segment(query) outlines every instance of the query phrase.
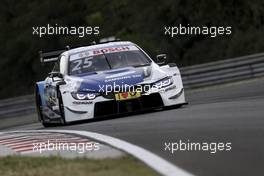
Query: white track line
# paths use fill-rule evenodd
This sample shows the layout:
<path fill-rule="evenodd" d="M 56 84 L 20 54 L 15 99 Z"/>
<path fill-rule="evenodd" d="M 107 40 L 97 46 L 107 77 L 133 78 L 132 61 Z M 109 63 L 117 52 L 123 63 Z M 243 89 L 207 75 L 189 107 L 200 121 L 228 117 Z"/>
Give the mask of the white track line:
<path fill-rule="evenodd" d="M 24 131 L 18 131 L 0 132 L 0 134 L 11 133 L 15 132 L 16 133 L 45 133 L 49 132 L 60 133 L 72 134 L 79 135 L 94 139 L 94 140 L 108 144 L 116 148 L 126 152 L 137 158 L 159 173 L 162 175 L 169 176 L 193 176 L 193 174 L 189 173 L 186 171 L 178 167 L 149 151 L 140 147 L 122 140 L 112 137 L 97 133 L 84 131 L 66 130 L 26 130 Z"/>

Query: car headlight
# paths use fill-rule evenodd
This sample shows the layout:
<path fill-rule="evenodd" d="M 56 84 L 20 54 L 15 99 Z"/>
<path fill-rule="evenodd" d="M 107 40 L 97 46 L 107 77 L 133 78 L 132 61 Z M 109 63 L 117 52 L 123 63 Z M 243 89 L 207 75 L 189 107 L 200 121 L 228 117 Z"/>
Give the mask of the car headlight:
<path fill-rule="evenodd" d="M 173 84 L 173 80 L 172 77 L 167 77 L 163 79 L 158 81 L 155 83 L 154 83 L 152 87 L 157 89 L 161 89 L 162 88 L 167 87 Z"/>
<path fill-rule="evenodd" d="M 72 92 L 71 94 L 74 99 L 79 100 L 94 100 L 98 95 L 98 93 L 93 93 L 79 92 Z"/>

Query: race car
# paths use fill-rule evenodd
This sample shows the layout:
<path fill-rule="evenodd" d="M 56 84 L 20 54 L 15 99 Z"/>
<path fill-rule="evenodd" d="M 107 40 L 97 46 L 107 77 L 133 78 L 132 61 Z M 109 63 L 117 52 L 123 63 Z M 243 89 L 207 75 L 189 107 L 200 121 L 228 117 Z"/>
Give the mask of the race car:
<path fill-rule="evenodd" d="M 36 107 L 39 119 L 45 127 L 52 126 L 56 124 L 66 124 L 71 122 L 96 118 L 116 115 L 152 109 L 159 109 L 169 107 L 179 107 L 186 104 L 183 85 L 179 69 L 175 63 L 166 64 L 166 54 L 159 54 L 154 62 L 149 55 L 134 43 L 127 41 L 113 41 L 111 42 L 100 43 L 71 49 L 68 46 L 66 49 L 49 52 L 40 52 L 40 59 L 42 63 L 53 63 L 54 67 L 45 80 L 36 83 L 35 92 Z"/>

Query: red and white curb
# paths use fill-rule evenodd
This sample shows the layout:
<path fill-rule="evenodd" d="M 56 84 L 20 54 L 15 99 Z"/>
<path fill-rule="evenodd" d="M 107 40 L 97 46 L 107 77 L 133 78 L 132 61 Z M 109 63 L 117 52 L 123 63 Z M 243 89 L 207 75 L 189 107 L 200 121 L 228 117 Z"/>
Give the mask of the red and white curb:
<path fill-rule="evenodd" d="M 9 133 L 2 135 L 0 133 L 0 145 L 10 148 L 13 151 L 17 153 L 23 154 L 28 153 L 37 152 L 39 151 L 34 151 L 34 143 L 38 143 L 38 144 L 42 143 L 46 143 L 47 140 L 52 143 L 75 143 L 75 144 L 91 142 L 91 141 L 86 138 L 83 138 L 68 134 L 54 133 Z"/>
<path fill-rule="evenodd" d="M 89 138 L 90 139 L 107 144 L 111 146 L 127 153 L 130 154 L 136 158 L 137 158 L 156 171 L 162 175 L 169 176 L 192 176 L 194 175 L 178 167 L 149 151 L 140 147 L 122 140 L 112 137 L 97 133 L 84 131 L 64 130 L 27 130 L 25 131 L 12 131 L 13 134 L 14 133 L 20 133 L 41 134 L 41 136 L 45 136 L 45 133 L 49 134 L 52 133 L 58 133 L 71 136 L 72 135 L 77 135 Z M 7 133 L 11 133 L 11 132 L 0 132 L 0 135 Z M 24 139 L 22 135 L 20 139 Z M 7 141 L 2 141 L 5 142 L 9 142 Z M 12 140 L 11 137 L 10 140 Z M 1 142 L 1 137 L 0 140 Z"/>

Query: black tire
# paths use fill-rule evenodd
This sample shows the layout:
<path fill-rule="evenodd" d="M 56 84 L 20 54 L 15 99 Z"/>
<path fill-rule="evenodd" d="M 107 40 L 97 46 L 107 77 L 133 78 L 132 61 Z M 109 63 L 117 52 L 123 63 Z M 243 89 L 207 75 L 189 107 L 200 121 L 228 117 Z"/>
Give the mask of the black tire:
<path fill-rule="evenodd" d="M 43 121 L 42 120 L 42 125 L 46 128 L 50 127 L 54 127 L 55 125 L 51 123 L 47 123 Z"/>
<path fill-rule="evenodd" d="M 44 117 L 43 113 L 42 115 L 41 97 L 39 93 L 38 87 L 36 86 L 35 94 L 36 110 L 38 115 L 38 119 L 42 124 L 44 127 L 50 127 L 53 125 L 50 123 L 45 122 Z"/>
<path fill-rule="evenodd" d="M 36 87 L 35 92 L 35 101 L 36 109 L 38 117 L 38 120 L 41 121 L 42 119 L 42 115 L 43 117 L 41 110 L 41 99 L 38 89 L 37 85 Z"/>
<path fill-rule="evenodd" d="M 67 124 L 65 118 L 64 109 L 63 102 L 60 90 L 57 90 L 57 95 L 59 103 L 59 107 L 61 118 L 61 125 L 66 125 Z"/>

